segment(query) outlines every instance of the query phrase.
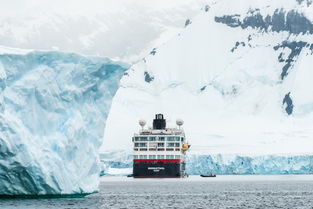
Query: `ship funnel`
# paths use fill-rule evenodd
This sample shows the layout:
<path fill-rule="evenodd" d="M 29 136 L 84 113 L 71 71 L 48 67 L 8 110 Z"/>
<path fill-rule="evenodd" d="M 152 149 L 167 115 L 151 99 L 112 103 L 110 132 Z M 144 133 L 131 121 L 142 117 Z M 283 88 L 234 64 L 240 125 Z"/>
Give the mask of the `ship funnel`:
<path fill-rule="evenodd" d="M 156 113 L 155 118 L 153 121 L 153 129 L 159 129 L 157 130 L 165 129 L 166 127 L 166 121 L 163 116 L 163 114 L 157 114 Z"/>

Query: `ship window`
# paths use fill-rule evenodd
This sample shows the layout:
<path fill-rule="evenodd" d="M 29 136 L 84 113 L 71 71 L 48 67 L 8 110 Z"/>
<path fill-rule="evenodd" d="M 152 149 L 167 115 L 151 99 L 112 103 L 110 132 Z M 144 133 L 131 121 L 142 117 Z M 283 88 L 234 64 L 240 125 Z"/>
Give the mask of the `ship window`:
<path fill-rule="evenodd" d="M 164 159 L 164 155 L 157 155 L 157 159 Z"/>
<path fill-rule="evenodd" d="M 165 137 L 159 137 L 159 141 L 165 141 Z"/>
<path fill-rule="evenodd" d="M 175 143 L 175 147 L 180 147 L 180 143 Z"/>
<path fill-rule="evenodd" d="M 184 141 L 184 138 L 182 136 L 181 141 Z"/>
<path fill-rule="evenodd" d="M 180 141 L 180 137 L 175 137 L 176 141 Z"/>
<path fill-rule="evenodd" d="M 138 155 L 134 155 L 134 159 L 138 159 Z"/>
<path fill-rule="evenodd" d="M 147 141 L 147 137 L 140 137 L 140 141 Z"/>
<path fill-rule="evenodd" d="M 135 143 L 135 145 L 133 146 L 138 147 L 146 147 L 148 145 L 145 143 Z"/>
<path fill-rule="evenodd" d="M 156 137 L 149 137 L 149 141 L 156 141 Z"/>
<path fill-rule="evenodd" d="M 140 155 L 140 159 L 147 159 L 147 155 Z"/>
<path fill-rule="evenodd" d="M 159 148 L 156 150 L 160 151 L 164 151 L 164 148 Z"/>
<path fill-rule="evenodd" d="M 180 155 L 175 155 L 175 159 L 180 159 Z"/>
<path fill-rule="evenodd" d="M 174 147 L 175 145 L 175 143 L 167 143 L 167 147 Z"/>
<path fill-rule="evenodd" d="M 166 159 L 174 159 L 174 155 L 166 155 Z"/>
<path fill-rule="evenodd" d="M 164 147 L 164 143 L 158 143 L 157 146 L 160 147 Z"/>
<path fill-rule="evenodd" d="M 134 141 L 139 141 L 139 137 L 134 137 Z"/>
<path fill-rule="evenodd" d="M 167 137 L 167 141 L 174 141 L 175 139 L 175 137 Z"/>
<path fill-rule="evenodd" d="M 174 151 L 174 149 L 172 148 L 167 148 L 166 151 Z"/>
<path fill-rule="evenodd" d="M 149 159 L 156 159 L 156 155 L 149 155 Z"/>

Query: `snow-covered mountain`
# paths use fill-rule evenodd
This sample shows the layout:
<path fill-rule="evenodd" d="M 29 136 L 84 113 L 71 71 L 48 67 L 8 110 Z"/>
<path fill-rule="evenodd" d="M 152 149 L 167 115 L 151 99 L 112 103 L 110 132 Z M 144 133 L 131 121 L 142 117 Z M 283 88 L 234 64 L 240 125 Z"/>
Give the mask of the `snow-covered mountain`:
<path fill-rule="evenodd" d="M 281 1 L 259 0 L 222 0 L 201 10 L 200 14 L 187 23 L 185 29 L 165 44 L 158 46 L 139 62 L 132 66 L 122 78 L 120 87 L 113 101 L 105 132 L 103 152 L 121 149 L 132 151 L 131 135 L 139 129 L 137 122 L 141 118 L 151 122 L 155 113 L 164 113 L 169 125 L 174 126 L 176 118 L 185 119 L 184 127 L 189 140 L 192 145 L 191 154 L 201 155 L 220 154 L 233 154 L 250 156 L 284 154 L 305 155 L 312 152 L 313 143 L 312 139 L 313 135 L 312 123 L 313 119 L 313 91 L 311 78 L 313 77 L 313 4 L 311 0 L 288 0 Z"/>
<path fill-rule="evenodd" d="M 154 45 L 162 43 L 182 28 L 187 18 L 192 18 L 198 11 L 209 0 L 160 0 L 156 1 L 136 0 L 68 0 L 65 2 L 61 0 L 31 0 L 25 1 L 14 0 L 6 2 L 2 2 L 0 10 L 0 45 L 19 48 L 41 50 L 56 50 L 74 52 L 86 55 L 94 55 L 115 58 L 132 61 L 137 59 L 142 53 L 146 53 Z"/>
<path fill-rule="evenodd" d="M 119 81 L 125 71 L 129 66 L 123 63 L 110 61 L 110 59 L 97 57 L 85 57 L 77 54 L 56 52 L 37 52 L 25 53 L 25 51 L 1 47 L 1 51 L 11 52 L 11 54 L 0 54 L 0 195 L 45 195 L 76 194 L 91 193 L 98 190 L 99 164 L 98 150 L 101 145 L 106 120 L 113 96 L 118 88 Z"/>

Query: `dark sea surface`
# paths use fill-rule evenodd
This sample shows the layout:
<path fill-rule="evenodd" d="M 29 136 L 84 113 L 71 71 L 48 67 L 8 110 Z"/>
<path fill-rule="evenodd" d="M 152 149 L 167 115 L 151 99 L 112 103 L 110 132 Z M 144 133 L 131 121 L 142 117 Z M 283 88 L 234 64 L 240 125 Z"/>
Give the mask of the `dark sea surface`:
<path fill-rule="evenodd" d="M 140 209 L 161 208 L 193 209 L 208 208 L 227 208 L 231 209 L 254 208 L 264 209 L 271 208 L 295 209 L 296 208 L 313 208 L 313 175 L 301 175 L 263 176 L 218 176 L 215 178 L 202 178 L 197 176 L 193 176 L 185 179 L 135 179 L 124 177 L 105 177 L 101 178 L 100 192 L 95 194 L 80 198 L 14 199 L 0 199 L 0 209 L 10 208 L 33 209 L 53 209 L 110 208 L 117 209 L 136 208 Z"/>

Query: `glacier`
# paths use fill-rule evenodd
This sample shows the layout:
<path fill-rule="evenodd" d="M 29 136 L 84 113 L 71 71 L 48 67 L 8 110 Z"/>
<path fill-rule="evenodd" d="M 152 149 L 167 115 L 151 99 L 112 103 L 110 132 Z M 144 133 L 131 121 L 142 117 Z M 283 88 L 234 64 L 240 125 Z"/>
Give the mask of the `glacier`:
<path fill-rule="evenodd" d="M 87 57 L 76 54 L 52 51 L 43 52 L 36 51 L 24 54 L 0 54 L 0 61 L 0 195 L 61 195 L 84 194 L 96 192 L 98 188 L 99 172 L 100 172 L 98 150 L 102 143 L 102 139 L 108 113 L 112 99 L 118 88 L 120 79 L 129 66 L 127 64 L 100 57 Z"/>
<path fill-rule="evenodd" d="M 206 174 L 208 173 L 232 175 L 251 175 L 255 174 L 259 175 L 268 174 L 313 174 L 313 155 L 277 155 L 255 156 L 233 155 L 225 155 L 220 154 L 216 155 L 193 155 L 188 158 L 186 170 L 192 175 Z"/>
<path fill-rule="evenodd" d="M 196 175 L 212 173 L 220 175 L 261 175 L 284 174 L 313 174 L 313 155 L 260 155 L 254 156 L 248 155 L 240 155 L 236 154 L 230 155 L 221 154 L 207 155 L 192 154 L 187 157 L 186 170 L 189 175 Z M 101 174 L 104 176 L 108 176 L 127 175 L 132 173 L 132 157 L 131 153 L 120 150 L 121 151 L 117 151 L 104 153 L 100 155 L 101 161 Z"/>
<path fill-rule="evenodd" d="M 188 141 L 191 145 L 190 156 L 197 155 L 205 168 L 208 160 L 200 156 L 213 156 L 221 154 L 225 159 L 229 155 L 250 157 L 263 156 L 279 162 L 281 158 L 273 158 L 269 156 L 312 156 L 313 138 L 313 103 L 312 72 L 313 60 L 313 5 L 310 0 L 306 1 L 287 0 L 283 1 L 257 0 L 219 0 L 211 4 L 190 20 L 191 24 L 187 24 L 182 31 L 166 43 L 151 47 L 152 52 L 130 67 L 121 80 L 121 85 L 114 97 L 108 119 L 104 137 L 105 145 L 101 149 L 103 153 L 120 149 L 131 152 L 132 146 L 131 137 L 139 128 L 137 121 L 144 118 L 149 124 L 155 113 L 164 113 L 169 126 L 175 126 L 175 119 L 180 118 L 185 120 L 184 128 Z M 224 168 L 221 172 L 231 170 Z M 119 118 L 124 118 L 116 123 Z"/>

